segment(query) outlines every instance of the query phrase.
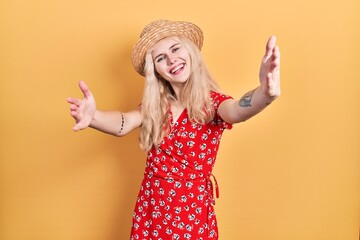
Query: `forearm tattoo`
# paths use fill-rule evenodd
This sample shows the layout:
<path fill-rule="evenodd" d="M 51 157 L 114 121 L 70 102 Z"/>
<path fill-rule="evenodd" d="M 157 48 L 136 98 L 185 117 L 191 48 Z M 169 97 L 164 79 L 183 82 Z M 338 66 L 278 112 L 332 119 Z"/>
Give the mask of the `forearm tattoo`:
<path fill-rule="evenodd" d="M 120 134 L 122 131 L 124 127 L 124 116 L 122 112 L 121 113 L 121 125 L 120 129 L 118 133 Z"/>
<path fill-rule="evenodd" d="M 250 91 L 247 93 L 240 99 L 239 104 L 242 107 L 251 107 L 251 100 L 255 91 L 255 89 L 251 91 Z"/>

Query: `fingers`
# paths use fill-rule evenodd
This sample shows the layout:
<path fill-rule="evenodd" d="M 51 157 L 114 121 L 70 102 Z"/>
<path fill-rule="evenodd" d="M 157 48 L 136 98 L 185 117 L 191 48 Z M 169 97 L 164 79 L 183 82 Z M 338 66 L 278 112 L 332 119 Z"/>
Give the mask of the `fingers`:
<path fill-rule="evenodd" d="M 265 54 L 263 58 L 263 62 L 265 63 L 270 59 L 275 57 L 280 56 L 279 48 L 276 45 L 276 40 L 277 42 L 276 36 L 271 36 L 268 40 L 267 44 L 266 45 L 266 49 Z"/>
<path fill-rule="evenodd" d="M 74 131 L 78 131 L 83 129 L 87 127 L 88 125 L 85 121 L 85 119 L 81 120 L 81 118 L 78 112 L 76 111 L 71 111 L 70 114 L 75 120 L 76 122 L 75 126 L 73 128 Z"/>
<path fill-rule="evenodd" d="M 280 50 L 278 46 L 275 46 L 272 51 L 272 54 L 270 56 L 265 56 L 264 58 L 266 57 L 266 59 L 264 63 L 267 63 L 269 67 L 269 71 L 271 71 L 278 70 L 280 67 Z"/>
<path fill-rule="evenodd" d="M 79 114 L 79 109 L 82 101 L 79 99 L 69 97 L 68 99 L 67 97 L 67 102 L 70 103 L 70 115 L 74 118 L 77 123 L 79 122 L 81 118 Z"/>
<path fill-rule="evenodd" d="M 271 71 L 277 70 L 278 71 L 280 67 L 280 51 L 278 46 L 275 46 L 273 53 L 273 55 L 271 65 Z"/>
<path fill-rule="evenodd" d="M 81 80 L 80 82 L 79 80 L 79 86 L 84 95 L 84 97 L 89 98 L 91 95 L 91 93 L 88 87 L 85 82 Z"/>
<path fill-rule="evenodd" d="M 67 102 L 71 104 L 73 104 L 77 106 L 80 106 L 82 101 L 79 99 L 74 98 L 70 97 L 68 99 L 67 97 Z"/>
<path fill-rule="evenodd" d="M 271 36 L 268 40 L 266 45 L 266 49 L 264 57 L 264 60 L 267 61 L 273 53 L 273 51 L 276 45 L 276 38 L 275 36 Z"/>
<path fill-rule="evenodd" d="M 79 112 L 79 108 L 77 106 L 73 105 L 71 105 L 70 108 L 70 115 L 74 118 L 76 122 L 79 122 L 81 118 Z"/>
<path fill-rule="evenodd" d="M 80 130 L 81 130 L 80 127 L 79 128 L 77 124 L 71 129 L 76 132 Z"/>
<path fill-rule="evenodd" d="M 91 121 L 91 117 L 93 114 L 90 117 L 89 113 L 89 109 L 95 108 L 95 104 L 94 99 L 88 87 L 84 81 L 79 81 L 79 87 L 83 94 L 84 94 L 84 98 L 82 99 L 75 98 L 71 97 L 67 98 L 67 102 L 70 103 L 70 115 L 74 118 L 76 123 L 74 127 L 73 128 L 74 131 L 78 131 L 84 129 L 88 127 Z"/>
<path fill-rule="evenodd" d="M 84 129 L 83 125 L 82 127 L 80 123 L 81 122 L 77 123 L 72 129 L 74 129 L 72 130 L 76 132 L 77 131 Z"/>
<path fill-rule="evenodd" d="M 78 111 L 82 101 L 79 99 L 69 98 L 68 97 L 67 102 L 71 104 L 70 107 L 70 115 L 77 121 L 79 120 L 78 113 Z"/>
<path fill-rule="evenodd" d="M 91 118 L 85 116 L 81 118 L 81 121 L 80 118 L 76 118 L 77 117 L 79 116 L 77 112 L 75 112 L 74 115 L 76 117 L 74 117 L 76 120 L 76 124 L 73 128 L 74 131 L 78 131 L 84 129 L 88 127 L 91 121 Z M 73 114 L 72 112 L 71 114 Z"/>
<path fill-rule="evenodd" d="M 279 97 L 281 92 L 279 80 L 278 76 L 275 76 L 279 73 L 275 72 L 272 72 L 274 73 L 269 73 L 266 75 L 266 79 L 264 88 L 263 89 L 264 93 L 270 97 Z"/>
<path fill-rule="evenodd" d="M 275 46 L 273 52 L 274 57 L 280 58 L 280 48 L 277 46 Z"/>
<path fill-rule="evenodd" d="M 80 122 L 78 123 L 72 128 L 74 132 L 75 131 L 78 131 L 84 129 L 85 127 L 84 128 Z"/>
<path fill-rule="evenodd" d="M 268 41 L 266 45 L 266 50 L 260 69 L 260 80 L 263 90 L 265 94 L 271 97 L 276 97 L 280 95 L 280 50 L 276 43 L 276 36 L 271 36 Z"/>
<path fill-rule="evenodd" d="M 82 92 L 83 92 L 84 96 L 84 97 L 88 98 L 92 95 L 88 87 L 85 82 L 81 80 L 80 82 L 79 80 L 79 87 Z M 70 97 L 68 98 L 67 99 L 67 100 L 69 103 L 74 104 L 79 106 L 81 104 L 81 100 L 79 99 L 74 98 Z"/>
<path fill-rule="evenodd" d="M 280 50 L 278 46 L 275 46 L 274 51 L 273 49 L 273 54 L 274 62 L 278 65 L 280 65 Z"/>
<path fill-rule="evenodd" d="M 70 106 L 70 110 L 72 111 L 76 111 L 78 108 L 79 107 L 73 104 L 71 105 Z"/>

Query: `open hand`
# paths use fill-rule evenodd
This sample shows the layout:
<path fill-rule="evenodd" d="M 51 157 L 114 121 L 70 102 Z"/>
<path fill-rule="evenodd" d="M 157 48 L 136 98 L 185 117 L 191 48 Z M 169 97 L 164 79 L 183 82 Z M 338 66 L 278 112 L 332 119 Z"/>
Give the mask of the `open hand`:
<path fill-rule="evenodd" d="M 83 99 L 79 99 L 70 97 L 66 101 L 71 104 L 70 107 L 70 115 L 75 119 L 76 123 L 76 124 L 73 128 L 74 132 L 75 131 L 81 130 L 87 128 L 90 124 L 92 120 L 96 110 L 96 105 L 95 100 L 87 85 L 86 85 L 84 81 L 80 81 L 79 84 L 80 89 L 83 93 L 84 94 L 84 98 Z"/>
<path fill-rule="evenodd" d="M 271 36 L 268 41 L 266 47 L 266 51 L 261 63 L 260 70 L 259 74 L 262 92 L 267 96 L 273 98 L 280 96 L 280 52 L 279 48 L 276 44 L 276 36 Z"/>

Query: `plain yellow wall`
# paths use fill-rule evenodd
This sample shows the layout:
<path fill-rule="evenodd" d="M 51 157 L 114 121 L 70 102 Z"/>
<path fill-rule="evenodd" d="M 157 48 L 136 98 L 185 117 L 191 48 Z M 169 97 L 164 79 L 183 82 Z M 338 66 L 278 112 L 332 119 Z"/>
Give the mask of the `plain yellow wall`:
<path fill-rule="evenodd" d="M 277 0 L 234 1 L 185 0 L 181 1 L 85 0 L 78 1 L 2 0 L 0 4 L 0 164 L 0 208 L 0 240 L 105 240 L 128 239 L 131 225 L 132 213 L 144 169 L 145 155 L 138 147 L 138 130 L 124 138 L 115 138 L 90 129 L 76 133 L 71 130 L 73 124 L 66 101 L 67 96 L 81 96 L 76 83 L 81 79 L 87 82 L 96 97 L 98 108 L 128 110 L 134 108 L 141 100 L 143 81 L 132 68 L 130 61 L 131 49 L 145 24 L 157 18 L 192 21 L 200 26 L 205 34 L 203 55 L 211 71 L 225 92 L 237 98 L 258 85 L 258 69 L 267 38 L 272 34 L 277 35 L 282 55 L 282 96 L 261 114 L 225 133 L 215 169 L 220 188 L 220 198 L 215 201 L 221 239 L 274 240 L 357 240 L 359 236 L 360 85 L 360 4 L 358 0 L 297 1 Z"/>

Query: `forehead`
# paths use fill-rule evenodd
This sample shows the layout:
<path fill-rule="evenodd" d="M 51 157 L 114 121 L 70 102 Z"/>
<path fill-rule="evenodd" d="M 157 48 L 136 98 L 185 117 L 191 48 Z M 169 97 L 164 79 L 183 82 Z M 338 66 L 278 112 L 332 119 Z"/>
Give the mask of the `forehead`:
<path fill-rule="evenodd" d="M 155 43 L 152 48 L 152 54 L 155 55 L 160 54 L 158 53 L 164 52 L 170 48 L 172 46 L 177 43 L 180 43 L 180 39 L 176 36 L 171 36 L 162 39 Z"/>

